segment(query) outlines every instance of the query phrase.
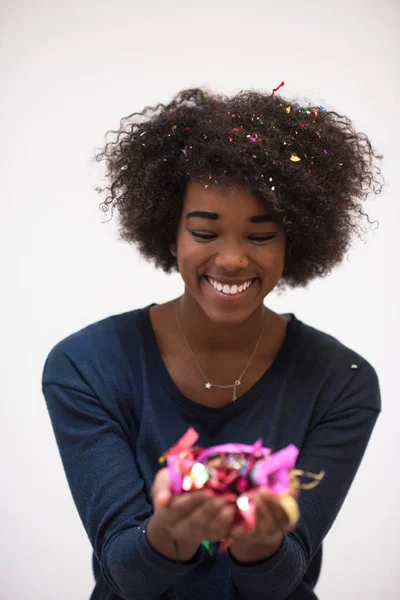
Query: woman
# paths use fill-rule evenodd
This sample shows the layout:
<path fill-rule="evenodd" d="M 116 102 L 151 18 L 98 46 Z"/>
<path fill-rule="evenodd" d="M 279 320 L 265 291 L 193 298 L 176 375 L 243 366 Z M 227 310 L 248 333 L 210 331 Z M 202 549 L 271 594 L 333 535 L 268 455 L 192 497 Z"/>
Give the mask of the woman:
<path fill-rule="evenodd" d="M 80 516 L 94 550 L 93 563 L 96 585 L 91 599 L 261 600 L 312 599 L 320 570 L 323 539 L 334 522 L 357 471 L 381 408 L 376 371 L 364 358 L 334 338 L 302 322 L 292 314 L 277 314 L 262 302 L 274 288 L 304 286 L 314 278 L 326 275 L 341 261 L 364 213 L 360 202 L 369 191 L 380 192 L 372 147 L 367 137 L 354 131 L 349 120 L 321 107 L 304 108 L 273 93 L 243 92 L 230 98 L 188 88 L 177 95 L 170 104 L 131 115 L 133 119 L 97 157 L 108 165 L 109 194 L 100 208 L 119 210 L 121 238 L 137 245 L 142 254 L 167 272 L 178 269 L 184 283 L 184 295 L 167 303 L 130 311 L 95 322 L 58 343 L 48 355 L 43 374 L 43 390 L 69 485 Z M 256 494 L 257 518 L 255 530 L 247 535 L 237 527 L 232 532 L 233 507 L 200 491 L 171 497 L 167 469 L 160 469 L 159 458 L 190 426 L 197 430 L 202 447 L 231 442 L 252 444 L 259 437 L 274 451 L 294 443 L 300 450 L 297 468 L 326 475 L 318 487 L 299 496 L 300 519 L 283 509 L 276 497 L 261 490 Z M 200 542 L 219 540 L 229 532 L 233 541 L 227 554 L 210 556 Z"/>

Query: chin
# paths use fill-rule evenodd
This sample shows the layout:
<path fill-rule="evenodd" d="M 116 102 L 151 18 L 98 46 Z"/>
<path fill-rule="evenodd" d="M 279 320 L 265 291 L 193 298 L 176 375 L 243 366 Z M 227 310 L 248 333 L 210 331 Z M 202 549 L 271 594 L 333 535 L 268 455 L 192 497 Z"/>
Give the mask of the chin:
<path fill-rule="evenodd" d="M 210 320 L 216 324 L 221 325 L 239 325 L 248 319 L 252 314 L 263 306 L 263 298 L 260 298 L 257 302 L 247 303 L 243 306 L 235 306 L 233 305 L 225 307 L 219 307 L 206 302 L 200 302 L 200 307 Z"/>

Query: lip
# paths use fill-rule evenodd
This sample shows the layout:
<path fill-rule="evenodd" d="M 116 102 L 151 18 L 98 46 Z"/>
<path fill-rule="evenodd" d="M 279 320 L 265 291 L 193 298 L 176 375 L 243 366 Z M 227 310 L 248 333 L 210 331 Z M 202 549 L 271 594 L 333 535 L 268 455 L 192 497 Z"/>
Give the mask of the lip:
<path fill-rule="evenodd" d="M 208 276 L 203 276 L 206 288 L 213 296 L 213 298 L 219 301 L 227 303 L 239 303 L 248 299 L 249 294 L 252 294 L 254 286 L 259 282 L 258 278 L 252 278 L 253 280 L 252 284 L 244 291 L 234 295 L 225 294 L 215 289 L 208 279 Z M 238 285 L 236 282 L 230 285 Z M 217 280 L 222 283 L 222 280 Z M 249 279 L 245 280 L 249 282 Z"/>

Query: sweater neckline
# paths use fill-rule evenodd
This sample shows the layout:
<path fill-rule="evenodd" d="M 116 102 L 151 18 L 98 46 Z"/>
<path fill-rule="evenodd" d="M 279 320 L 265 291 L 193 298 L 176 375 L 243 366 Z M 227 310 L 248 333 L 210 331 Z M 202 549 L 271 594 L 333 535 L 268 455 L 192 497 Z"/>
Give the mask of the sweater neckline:
<path fill-rule="evenodd" d="M 153 303 L 141 309 L 141 323 L 143 328 L 145 349 L 148 354 L 151 376 L 168 394 L 171 399 L 186 411 L 208 418 L 230 415 L 244 408 L 260 398 L 265 398 L 265 392 L 266 386 L 273 383 L 288 367 L 288 361 L 297 331 L 301 323 L 292 312 L 283 315 L 291 317 L 288 323 L 285 338 L 273 362 L 254 385 L 246 392 L 240 396 L 233 402 L 221 407 L 209 407 L 188 398 L 181 392 L 169 373 L 162 356 L 150 318 L 150 309 L 157 304 Z"/>

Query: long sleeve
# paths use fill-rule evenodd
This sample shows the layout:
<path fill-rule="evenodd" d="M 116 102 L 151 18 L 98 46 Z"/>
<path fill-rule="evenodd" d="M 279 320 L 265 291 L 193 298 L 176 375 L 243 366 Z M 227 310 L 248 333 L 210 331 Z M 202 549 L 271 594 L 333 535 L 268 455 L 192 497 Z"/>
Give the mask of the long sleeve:
<path fill-rule="evenodd" d="M 108 408 L 110 402 L 98 396 L 92 384 L 63 349 L 55 347 L 47 359 L 42 378 L 42 387 L 59 451 L 72 496 L 82 522 L 101 567 L 102 573 L 109 586 L 117 595 L 126 600 L 155 600 L 180 577 L 196 567 L 202 558 L 200 551 L 190 564 L 180 564 L 162 557 L 150 545 L 144 532 L 152 511 L 135 457 L 134 446 L 116 417 Z M 112 395 L 115 390 L 111 389 L 107 392 Z"/>
<path fill-rule="evenodd" d="M 377 376 L 370 364 L 364 361 L 354 373 L 350 381 L 337 399 L 329 408 L 308 434 L 297 463 L 297 468 L 316 473 L 323 471 L 327 472 L 321 483 L 313 490 L 301 492 L 300 503 L 301 519 L 294 533 L 286 535 L 280 548 L 272 557 L 256 565 L 242 565 L 231 559 L 232 578 L 243 600 L 282 600 L 290 597 L 291 592 L 299 585 L 312 559 L 332 525 L 343 503 L 361 462 L 381 408 L 380 392 Z"/>

